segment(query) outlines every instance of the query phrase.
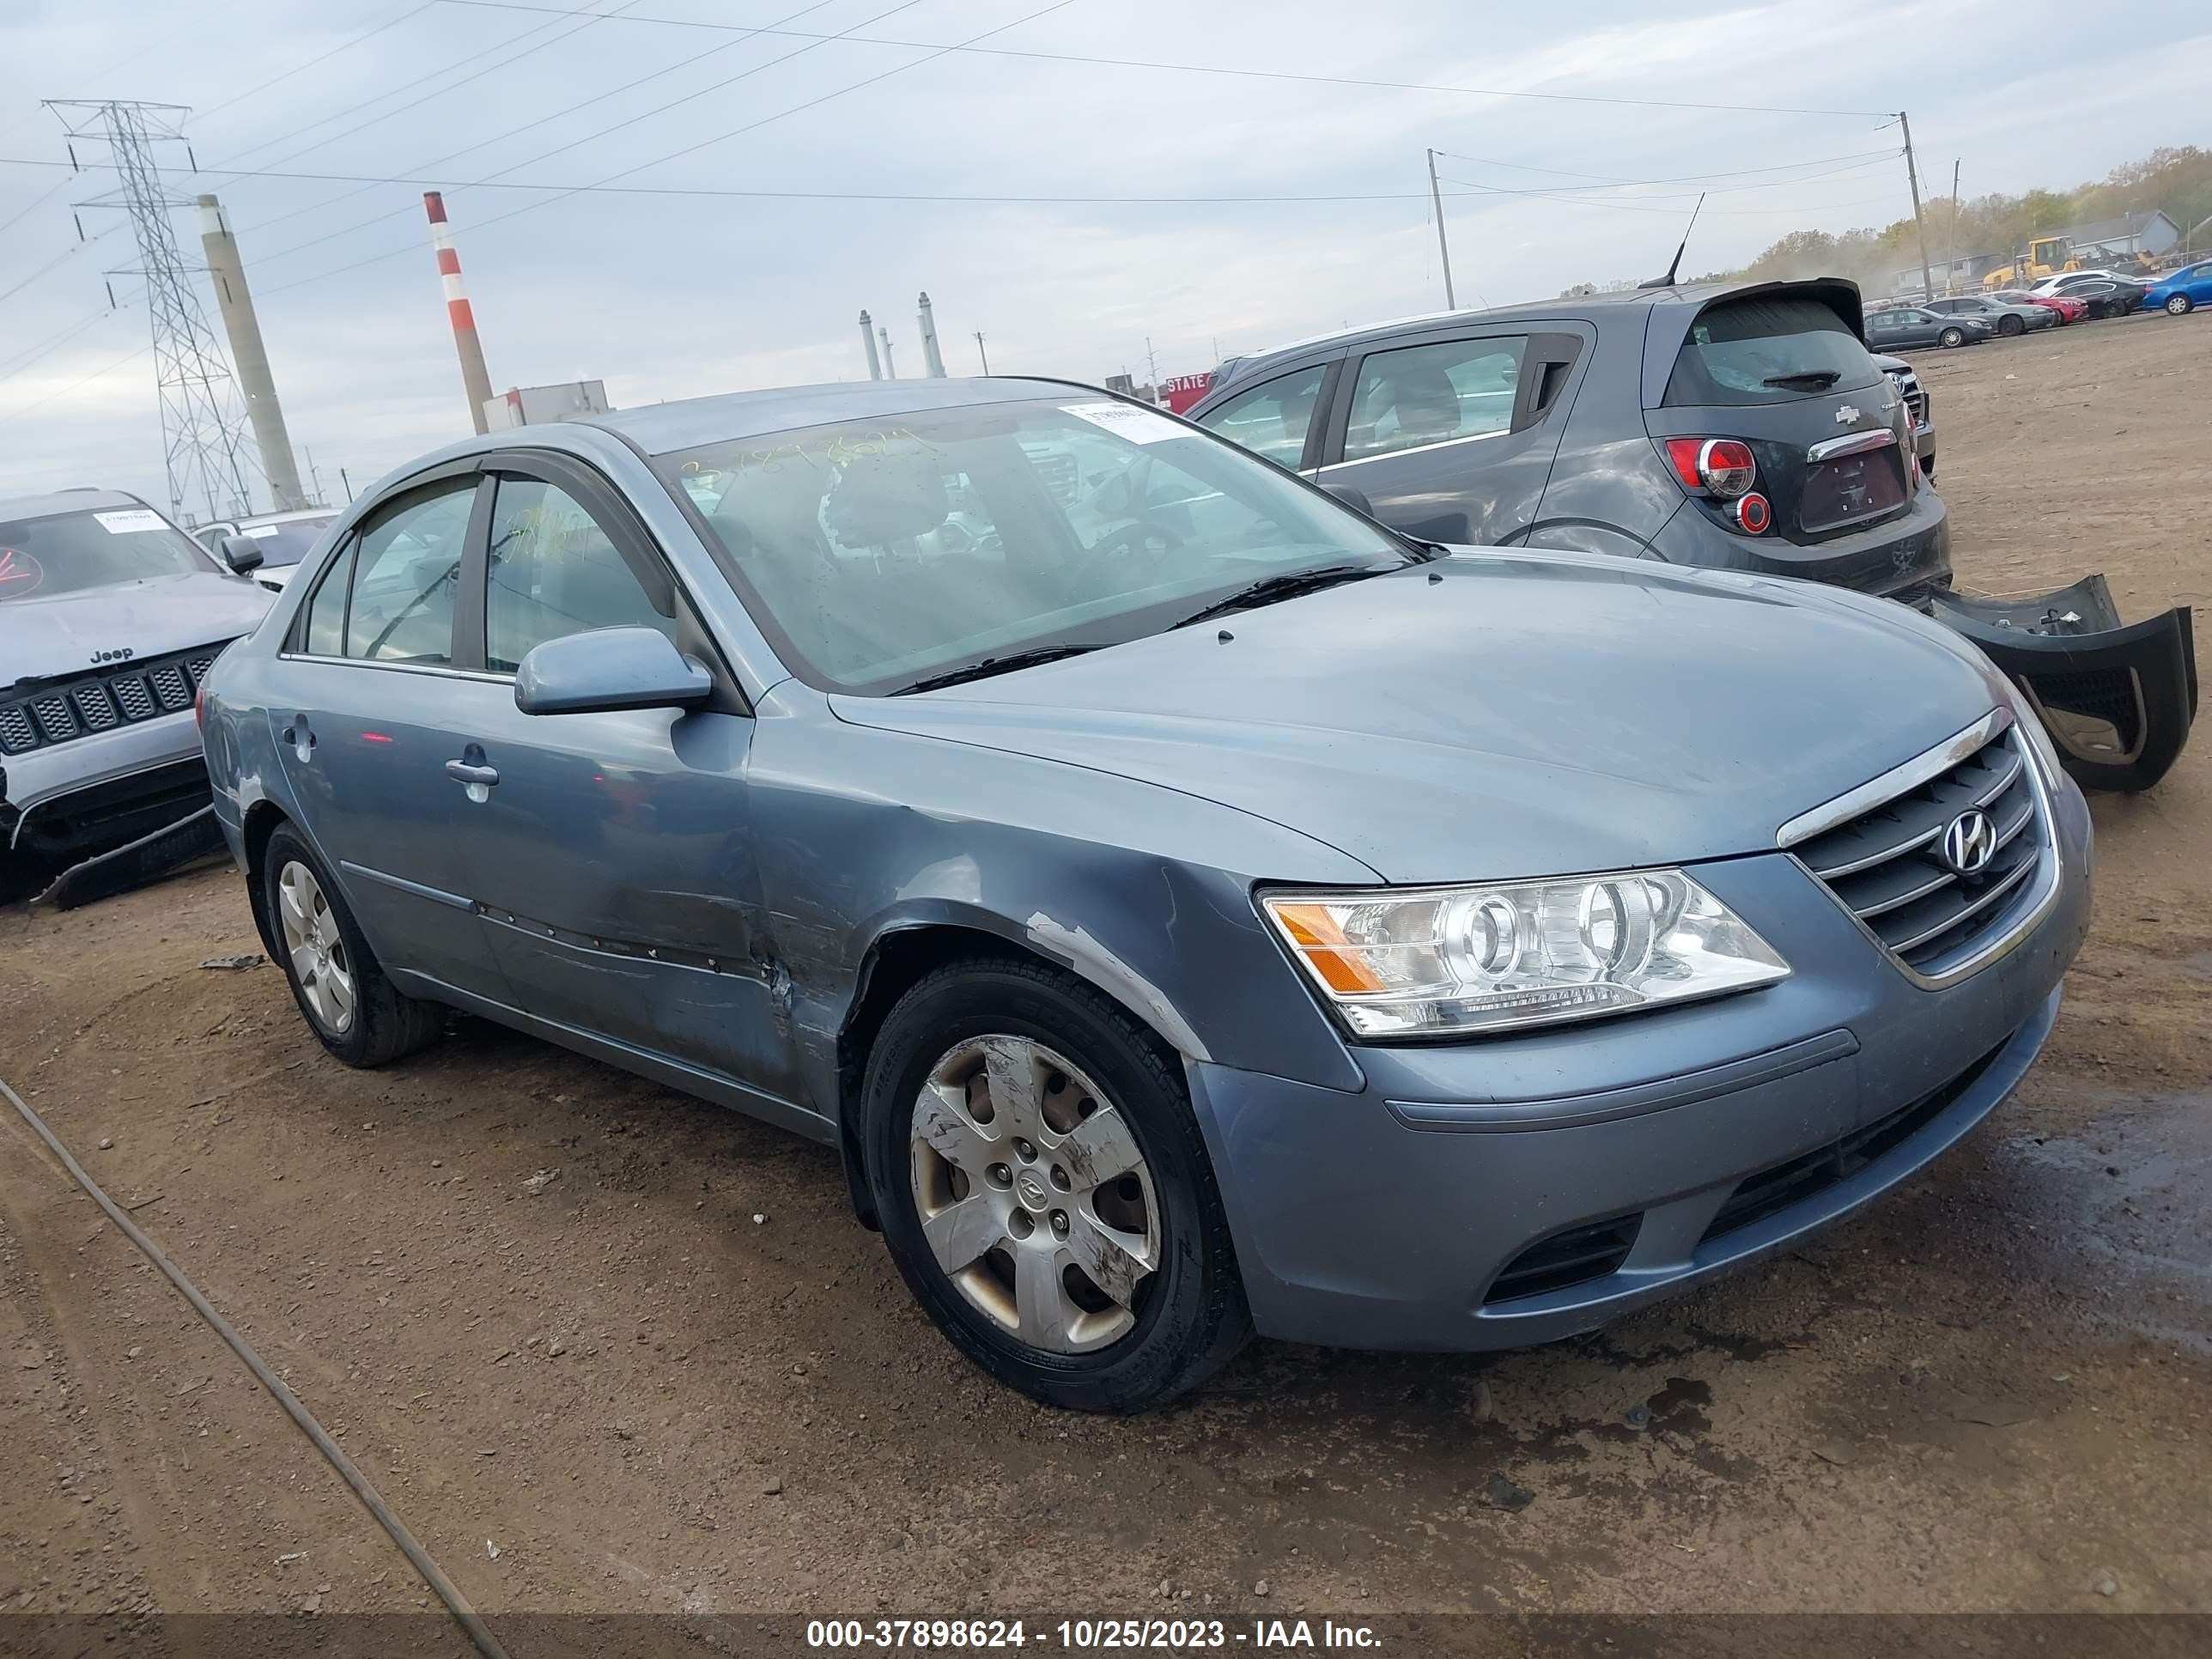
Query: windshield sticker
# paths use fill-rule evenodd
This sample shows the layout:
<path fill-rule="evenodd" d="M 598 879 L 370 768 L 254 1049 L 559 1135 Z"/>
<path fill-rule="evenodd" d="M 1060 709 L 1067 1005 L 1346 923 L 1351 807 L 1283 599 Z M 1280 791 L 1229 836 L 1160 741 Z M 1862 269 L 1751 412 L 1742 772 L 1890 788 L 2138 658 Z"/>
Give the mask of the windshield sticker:
<path fill-rule="evenodd" d="M 1131 442 L 1142 445 L 1158 442 L 1191 435 L 1187 428 L 1153 410 L 1115 402 L 1091 402 L 1063 405 L 1064 411 Z"/>
<path fill-rule="evenodd" d="M 240 533 L 247 538 L 262 539 L 277 536 L 280 532 L 280 527 L 275 525 L 246 526 Z"/>
<path fill-rule="evenodd" d="M 38 589 L 43 580 L 43 568 L 39 561 L 27 551 L 11 548 L 0 547 L 0 601 L 28 596 Z"/>
<path fill-rule="evenodd" d="M 167 527 L 158 513 L 143 508 L 95 512 L 93 516 L 108 533 L 118 534 L 161 531 Z"/>

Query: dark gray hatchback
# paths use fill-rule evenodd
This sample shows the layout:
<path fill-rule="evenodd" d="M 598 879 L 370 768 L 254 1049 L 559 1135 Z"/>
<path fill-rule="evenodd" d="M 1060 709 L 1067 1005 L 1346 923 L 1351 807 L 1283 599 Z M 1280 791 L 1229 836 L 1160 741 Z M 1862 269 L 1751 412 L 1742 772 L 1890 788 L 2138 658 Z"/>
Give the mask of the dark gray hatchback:
<path fill-rule="evenodd" d="M 1952 581 L 1946 507 L 1915 461 L 1911 418 L 1893 382 L 1865 349 L 1860 293 L 1850 282 L 1676 286 L 1425 317 L 1318 338 L 1224 363 L 1190 417 L 1282 465 L 1301 471 L 1393 528 L 1423 540 L 1589 551 L 1812 579 L 1919 604 Z"/>

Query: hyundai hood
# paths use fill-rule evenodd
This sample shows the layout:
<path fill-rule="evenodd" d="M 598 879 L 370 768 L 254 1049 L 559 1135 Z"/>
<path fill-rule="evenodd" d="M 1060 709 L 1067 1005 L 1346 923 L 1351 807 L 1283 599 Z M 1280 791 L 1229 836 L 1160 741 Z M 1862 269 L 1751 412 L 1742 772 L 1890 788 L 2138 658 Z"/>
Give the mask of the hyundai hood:
<path fill-rule="evenodd" d="M 1605 558 L 1471 552 L 1078 657 L 919 696 L 831 700 L 844 720 L 1125 775 L 1227 805 L 1334 845 L 1395 884 L 1557 875 L 1771 852 L 1780 825 L 1955 734 L 1995 706 L 1997 677 L 1970 647 L 1899 605 L 1806 584 Z"/>

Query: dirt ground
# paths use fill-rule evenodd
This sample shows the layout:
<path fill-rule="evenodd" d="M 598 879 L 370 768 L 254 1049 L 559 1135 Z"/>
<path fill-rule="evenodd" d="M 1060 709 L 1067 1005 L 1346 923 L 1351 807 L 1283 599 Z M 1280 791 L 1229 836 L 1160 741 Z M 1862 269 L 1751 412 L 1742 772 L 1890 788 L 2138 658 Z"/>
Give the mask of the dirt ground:
<path fill-rule="evenodd" d="M 2049 1053 L 2014 1103 L 1920 1181 L 1813 1244 L 1588 1340 L 1503 1357 L 1377 1357 L 1261 1345 L 1188 1405 L 1131 1422 L 1055 1415 L 994 1386 L 957 1358 L 911 1304 L 876 1238 L 853 1223 L 831 1153 L 553 1048 L 471 1022 L 417 1060 L 373 1074 L 343 1070 L 308 1037 L 276 969 L 204 971 L 203 958 L 258 948 L 237 877 L 216 869 L 64 916 L 0 914 L 0 1070 L 289 1381 L 483 1611 L 823 1613 L 1629 1610 L 2212 1612 L 2212 735 L 2149 797 L 2099 799 L 2098 918 Z M 14 1120 L 0 1110 L 0 1610 L 352 1612 L 428 1607 L 418 1582 L 296 1430 Z M 1991 592 L 2048 586 L 2101 567 L 2130 616 L 2212 597 L 2201 526 L 2212 490 L 2212 320 L 2151 317 L 1925 356 L 1963 584 Z M 1499 1475 L 1534 1501 L 1498 1508 Z"/>

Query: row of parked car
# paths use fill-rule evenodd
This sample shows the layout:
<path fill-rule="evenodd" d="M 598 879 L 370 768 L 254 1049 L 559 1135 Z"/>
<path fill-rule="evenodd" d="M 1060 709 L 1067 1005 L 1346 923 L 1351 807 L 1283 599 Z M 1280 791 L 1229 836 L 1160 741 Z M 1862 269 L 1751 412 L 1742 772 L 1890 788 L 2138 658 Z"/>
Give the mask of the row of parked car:
<path fill-rule="evenodd" d="M 0 626 L 93 640 L 131 611 L 182 617 L 198 581 L 267 617 L 204 601 L 189 660 L 213 813 L 308 1030 L 349 1066 L 397 1061 L 465 1010 L 781 1124 L 837 1149 L 854 1206 L 950 1342 L 997 1377 L 1054 1405 L 1126 1412 L 1193 1389 L 1249 1337 L 1423 1350 L 1510 1346 L 1575 1333 L 1787 1245 L 1909 1177 L 1998 1106 L 2038 1054 L 2088 917 L 2089 818 L 2039 693 L 1913 607 L 1948 584 L 1948 530 L 1899 380 L 1866 351 L 1857 289 L 1831 282 L 1668 288 L 1354 330 L 1228 364 L 1194 421 L 1047 378 L 883 381 L 698 398 L 476 436 L 402 466 L 334 519 L 278 594 L 228 574 L 138 503 L 61 495 L 0 510 L 0 536 L 51 550 Z M 112 727 L 191 729 L 166 672 L 115 643 L 0 694 L 38 749 L 97 752 Z"/>

